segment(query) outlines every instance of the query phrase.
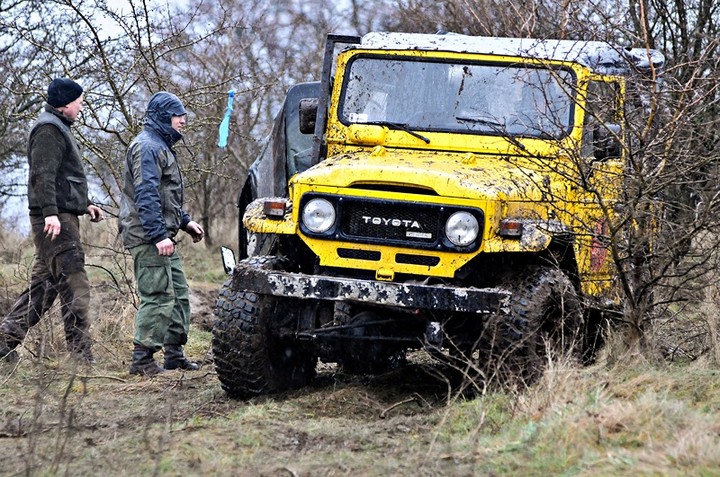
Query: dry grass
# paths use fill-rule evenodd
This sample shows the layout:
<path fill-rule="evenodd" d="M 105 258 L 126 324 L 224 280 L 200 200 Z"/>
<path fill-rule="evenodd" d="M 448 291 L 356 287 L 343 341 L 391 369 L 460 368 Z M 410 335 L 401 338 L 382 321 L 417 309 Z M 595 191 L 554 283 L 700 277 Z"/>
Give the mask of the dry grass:
<path fill-rule="evenodd" d="M 349 475 L 524 475 L 636 476 L 641 475 L 716 475 L 720 464 L 720 373 L 715 366 L 717 355 L 706 351 L 693 360 L 650 361 L 636 355 L 604 357 L 592 367 L 578 368 L 564 362 L 551 362 L 541 381 L 526 391 L 493 391 L 471 400 L 448 394 L 447 384 L 423 360 L 415 359 L 408 368 L 374 378 L 341 376 L 332 366 L 323 366 L 314 385 L 301 390 L 249 401 L 232 401 L 225 396 L 209 363 L 193 374 L 176 371 L 151 379 L 128 375 L 135 301 L 125 281 L 129 264 L 122 251 L 110 251 L 114 239 L 108 227 L 104 244 L 88 250 L 88 262 L 104 266 L 90 272 L 93 284 L 93 332 L 99 364 L 90 370 L 68 362 L 56 309 L 29 336 L 17 365 L 0 364 L 0 475 Z M 205 357 L 210 349 L 209 313 L 221 282 L 204 278 L 219 273 L 220 263 L 211 251 L 182 243 L 181 248 L 192 284 L 195 322 L 187 349 L 192 357 Z M 716 329 L 717 303 L 711 298 L 700 308 L 680 315 L 664 329 L 706 331 L 699 343 L 713 342 L 706 330 Z M 18 290 L 29 254 L 3 251 L 17 260 L 0 268 L 9 297 Z M 669 345 L 684 339 L 681 332 L 664 334 Z"/>
<path fill-rule="evenodd" d="M 316 384 L 303 390 L 246 402 L 229 400 L 221 392 L 211 368 L 194 373 L 173 372 L 154 379 L 131 378 L 118 363 L 105 363 L 92 370 L 74 369 L 69 362 L 24 360 L 12 370 L 3 369 L 1 397 L 4 403 L 0 430 L 1 474 L 118 475 L 131 468 L 136 475 L 584 475 L 712 475 L 720 465 L 720 372 L 701 367 L 633 367 L 551 368 L 541 383 L 524 393 L 499 392 L 470 400 L 444 401 L 444 384 L 434 381 L 417 366 L 376 378 L 352 378 L 322 371 Z"/>

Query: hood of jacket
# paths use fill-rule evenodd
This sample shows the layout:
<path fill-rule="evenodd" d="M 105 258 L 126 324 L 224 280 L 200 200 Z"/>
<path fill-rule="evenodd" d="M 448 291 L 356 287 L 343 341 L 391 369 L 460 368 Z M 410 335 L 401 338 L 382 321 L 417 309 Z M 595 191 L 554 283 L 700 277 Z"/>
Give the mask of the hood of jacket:
<path fill-rule="evenodd" d="M 157 132 L 165 141 L 169 146 L 173 145 L 183 137 L 181 133 L 172 128 L 172 116 L 181 116 L 187 114 L 183 104 L 177 96 L 168 92 L 163 91 L 154 94 L 148 104 L 144 126 Z"/>

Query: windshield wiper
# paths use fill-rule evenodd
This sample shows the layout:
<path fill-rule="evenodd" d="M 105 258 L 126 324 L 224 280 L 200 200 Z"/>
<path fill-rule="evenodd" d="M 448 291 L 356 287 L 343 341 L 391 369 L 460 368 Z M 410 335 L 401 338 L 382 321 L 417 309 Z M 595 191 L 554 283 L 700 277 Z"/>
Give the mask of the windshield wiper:
<path fill-rule="evenodd" d="M 475 123 L 482 124 L 499 127 L 505 126 L 501 123 L 493 120 L 477 117 L 472 117 L 456 116 L 455 119 L 459 121 L 462 121 Z"/>
<path fill-rule="evenodd" d="M 459 121 L 466 121 L 490 126 L 493 131 L 524 152 L 528 152 L 526 147 L 514 137 L 507 132 L 504 124 L 490 119 L 477 117 L 465 117 L 459 116 L 455 118 Z"/>
<path fill-rule="evenodd" d="M 396 130 L 401 130 L 423 141 L 427 144 L 430 144 L 430 139 L 415 131 L 409 128 L 408 124 L 385 121 L 368 121 L 361 124 L 375 125 L 388 127 L 389 129 Z"/>

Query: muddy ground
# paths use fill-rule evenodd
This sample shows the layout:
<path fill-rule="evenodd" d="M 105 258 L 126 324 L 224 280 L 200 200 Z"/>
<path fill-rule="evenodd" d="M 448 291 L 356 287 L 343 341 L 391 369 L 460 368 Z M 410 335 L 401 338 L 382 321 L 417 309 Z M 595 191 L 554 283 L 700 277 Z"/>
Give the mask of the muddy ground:
<path fill-rule="evenodd" d="M 93 281 L 92 328 L 97 365 L 83 368 L 67 358 L 57 305 L 27 337 L 17 363 L 0 363 L 0 476 L 208 476 L 455 476 L 582 475 L 588 477 L 654 475 L 716 475 L 720 464 L 719 424 L 720 381 L 716 366 L 699 363 L 656 365 L 638 359 L 586 368 L 554 366 L 532 390 L 492 392 L 472 399 L 451 392 L 443 369 L 421 352 L 412 355 L 408 366 L 377 377 L 340 374 L 334 365 L 320 364 L 316 381 L 302 389 L 249 400 L 230 400 L 220 386 L 212 364 L 211 335 L 212 312 L 219 285 L 191 282 L 193 325 L 186 352 L 204 365 L 196 372 L 171 371 L 150 379 L 128 375 L 135 311 L 134 297 L 112 280 L 99 273 Z M 700 324 L 689 322 L 685 327 L 674 324 L 666 348 L 688 355 L 697 347 L 688 345 L 690 337 L 699 335 Z M 15 294 L 8 290 L 0 313 L 6 311 Z"/>
<path fill-rule="evenodd" d="M 445 412 L 449 389 L 437 373 L 420 359 L 404 369 L 379 377 L 348 376 L 338 373 L 334 365 L 320 365 L 317 379 L 307 388 L 268 397 L 244 401 L 229 399 L 222 391 L 213 368 L 210 347 L 211 314 L 218 288 L 210 286 L 194 286 L 192 298 L 194 329 L 188 353 L 204 362 L 200 372 L 171 371 L 152 379 L 128 375 L 130 345 L 124 342 L 132 328 L 130 323 L 95 325 L 97 365 L 88 369 L 69 360 L 59 344 L 57 324 L 32 332 L 17 364 L 0 364 L 0 456 L 0 475 L 380 475 L 388 473 L 399 475 L 473 474 L 473 455 L 439 457 L 446 444 L 433 433 Z M 126 299 L 107 293 L 101 299 L 104 309 L 124 315 L 127 322 Z"/>

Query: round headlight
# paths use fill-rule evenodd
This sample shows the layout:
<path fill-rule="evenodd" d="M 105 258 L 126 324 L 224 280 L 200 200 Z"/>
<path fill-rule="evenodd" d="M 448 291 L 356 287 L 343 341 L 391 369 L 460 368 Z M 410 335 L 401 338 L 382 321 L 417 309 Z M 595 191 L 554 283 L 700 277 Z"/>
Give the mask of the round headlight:
<path fill-rule="evenodd" d="M 334 224 L 336 219 L 336 213 L 334 207 L 328 200 L 320 198 L 315 198 L 306 203 L 302 212 L 302 219 L 303 223 L 308 230 L 317 233 L 323 233 L 330 229 Z"/>
<path fill-rule="evenodd" d="M 452 214 L 448 219 L 445 226 L 445 233 L 449 241 L 455 245 L 462 247 L 470 245 L 477 239 L 479 231 L 479 225 L 477 220 L 471 213 L 460 211 Z"/>

